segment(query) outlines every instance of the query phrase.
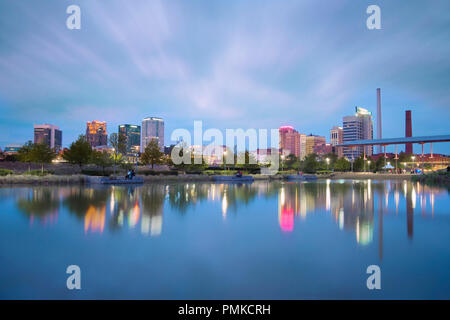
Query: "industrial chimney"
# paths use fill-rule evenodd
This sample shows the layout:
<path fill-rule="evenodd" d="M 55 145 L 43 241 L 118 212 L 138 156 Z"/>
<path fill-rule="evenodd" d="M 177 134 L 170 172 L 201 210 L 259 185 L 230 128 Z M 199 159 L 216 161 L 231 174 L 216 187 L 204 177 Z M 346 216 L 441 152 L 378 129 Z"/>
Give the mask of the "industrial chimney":
<path fill-rule="evenodd" d="M 382 129 L 381 110 L 381 92 L 380 88 L 377 88 L 377 139 L 382 139 Z M 382 153 L 382 147 L 380 144 L 378 147 L 378 153 Z"/>
<path fill-rule="evenodd" d="M 405 137 L 412 137 L 412 129 L 411 114 L 411 110 L 407 110 L 405 113 Z M 413 152 L 413 150 L 412 143 L 406 143 L 405 146 L 405 150 L 406 154 L 412 154 Z"/>

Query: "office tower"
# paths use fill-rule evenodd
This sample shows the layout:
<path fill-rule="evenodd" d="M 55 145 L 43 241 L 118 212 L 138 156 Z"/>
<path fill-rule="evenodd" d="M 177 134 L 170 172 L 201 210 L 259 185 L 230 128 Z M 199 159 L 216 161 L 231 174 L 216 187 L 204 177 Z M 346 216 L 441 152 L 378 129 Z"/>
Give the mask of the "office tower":
<path fill-rule="evenodd" d="M 144 153 L 146 146 L 153 140 L 151 139 L 156 139 L 162 152 L 164 149 L 164 123 L 163 119 L 154 117 L 147 117 L 142 120 L 141 143 L 141 149 Z"/>
<path fill-rule="evenodd" d="M 86 139 L 90 144 L 93 148 L 100 146 L 104 146 L 107 145 L 107 133 L 106 122 L 99 121 L 95 120 L 91 121 L 93 122 L 88 121 L 87 123 L 86 132 Z"/>
<path fill-rule="evenodd" d="M 372 114 L 367 110 L 363 108 L 356 107 L 356 112 L 354 116 L 347 116 L 343 118 L 343 143 L 358 140 L 362 140 L 373 139 L 373 125 Z M 344 155 L 348 160 L 353 160 L 361 156 L 365 152 L 366 155 L 372 155 L 372 146 L 360 146 L 352 148 L 344 147 Z"/>
<path fill-rule="evenodd" d="M 408 109 L 405 113 L 405 137 L 412 137 L 412 126 L 411 111 L 409 110 Z M 412 154 L 413 152 L 413 148 L 412 143 L 409 143 L 405 144 L 405 153 L 408 154 Z"/>
<path fill-rule="evenodd" d="M 379 88 L 377 88 L 377 139 L 382 139 L 382 124 L 381 105 L 381 89 Z M 378 146 L 377 147 L 378 153 L 382 153 L 382 146 L 380 145 Z"/>
<path fill-rule="evenodd" d="M 42 143 L 47 145 L 51 148 L 55 150 L 55 152 L 59 152 L 61 150 L 62 142 L 62 132 L 58 127 L 51 124 L 43 124 L 41 125 L 34 125 L 34 143 L 42 144 Z"/>
<path fill-rule="evenodd" d="M 343 149 L 342 147 L 338 147 L 336 146 L 343 143 L 343 128 L 339 126 L 333 126 L 333 127 L 330 131 L 330 143 L 333 149 L 333 152 L 339 157 L 343 157 Z"/>
<path fill-rule="evenodd" d="M 311 135 L 306 136 L 306 155 L 308 155 L 314 153 L 314 147 L 320 145 L 326 144 L 326 138 L 323 136 L 314 135 L 310 134 Z"/>
<path fill-rule="evenodd" d="M 126 148 L 126 152 L 128 156 L 135 156 L 135 155 L 140 153 L 141 150 L 140 145 L 141 131 L 141 127 L 137 125 L 124 124 L 120 125 L 119 124 L 118 132 L 119 136 L 123 136 L 125 139 Z M 142 152 L 144 151 L 143 149 Z"/>
<path fill-rule="evenodd" d="M 296 157 L 300 157 L 300 134 L 291 126 L 283 126 L 279 128 L 279 147 L 281 154 L 286 156 L 292 154 L 296 156 Z"/>
<path fill-rule="evenodd" d="M 300 138 L 300 160 L 303 160 L 306 156 L 306 134 L 299 134 Z"/>

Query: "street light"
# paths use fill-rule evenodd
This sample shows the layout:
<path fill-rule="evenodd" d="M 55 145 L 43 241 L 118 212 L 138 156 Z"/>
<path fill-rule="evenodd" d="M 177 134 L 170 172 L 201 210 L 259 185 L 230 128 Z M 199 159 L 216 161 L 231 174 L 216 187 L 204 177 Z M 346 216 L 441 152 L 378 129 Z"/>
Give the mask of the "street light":
<path fill-rule="evenodd" d="M 282 162 L 281 160 L 282 170 L 281 171 L 285 170 L 283 168 L 284 160 L 285 156 L 283 155 L 281 155 L 281 158 Z"/>
<path fill-rule="evenodd" d="M 412 166 L 414 172 L 415 168 L 414 170 L 415 162 L 415 156 L 412 156 L 411 158 L 413 161 L 413 168 Z"/>
<path fill-rule="evenodd" d="M 369 159 L 368 161 L 368 171 L 370 171 L 370 165 L 371 161 Z"/>
<path fill-rule="evenodd" d="M 330 159 L 328 158 L 326 158 L 327 166 L 327 172 L 329 169 L 329 165 Z"/>
<path fill-rule="evenodd" d="M 226 172 L 227 169 L 226 164 L 226 160 L 227 150 L 226 150 L 223 152 L 224 156 L 224 160 L 223 158 L 224 162 L 224 166 Z"/>

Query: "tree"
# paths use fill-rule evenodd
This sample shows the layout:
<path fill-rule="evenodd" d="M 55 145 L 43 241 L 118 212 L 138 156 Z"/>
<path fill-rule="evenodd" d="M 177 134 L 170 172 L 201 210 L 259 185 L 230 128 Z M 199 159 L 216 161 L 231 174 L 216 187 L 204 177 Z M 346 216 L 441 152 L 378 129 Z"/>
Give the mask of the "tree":
<path fill-rule="evenodd" d="M 382 171 L 384 166 L 385 166 L 385 162 L 387 162 L 387 161 L 384 157 L 384 155 L 381 156 L 380 155 L 375 163 L 375 171 Z"/>
<path fill-rule="evenodd" d="M 297 157 L 293 154 L 289 154 L 286 158 L 284 162 L 285 166 L 290 169 L 299 169 L 300 167 L 300 161 L 298 157 Z"/>
<path fill-rule="evenodd" d="M 350 168 L 350 163 L 346 158 L 342 157 L 337 159 L 334 164 L 334 170 L 339 171 L 348 171 Z"/>
<path fill-rule="evenodd" d="M 31 141 L 29 141 L 18 150 L 18 158 L 20 162 L 23 162 L 28 163 L 28 171 L 31 171 L 30 164 L 33 160 L 31 150 L 32 152 L 33 144 Z"/>
<path fill-rule="evenodd" d="M 317 154 L 313 153 L 306 156 L 303 162 L 303 170 L 308 173 L 312 173 L 316 172 L 317 168 L 318 168 L 319 164 L 317 160 Z"/>
<path fill-rule="evenodd" d="M 117 163 L 121 161 L 122 157 L 122 155 L 126 153 L 126 138 L 124 135 L 120 135 L 116 133 L 112 133 L 109 140 L 110 144 L 113 149 L 113 154 L 114 172 L 115 175 L 116 171 L 116 167 Z"/>
<path fill-rule="evenodd" d="M 33 144 L 33 146 L 31 150 L 31 158 L 32 162 L 36 162 L 41 164 L 41 171 L 43 174 L 44 168 L 44 163 L 49 163 L 54 159 L 55 155 L 54 151 L 46 144 Z"/>
<path fill-rule="evenodd" d="M 106 151 L 99 151 L 93 150 L 92 152 L 90 162 L 102 168 L 103 176 L 105 173 L 105 169 L 106 167 L 110 167 L 112 164 L 112 160 L 110 154 Z"/>
<path fill-rule="evenodd" d="M 247 170 L 254 170 L 258 168 L 259 167 L 257 163 L 256 159 L 253 154 L 252 155 L 249 151 L 245 151 L 241 156 L 243 156 L 244 160 L 244 162 L 242 165 L 243 168 Z M 235 163 L 237 164 L 237 157 Z"/>
<path fill-rule="evenodd" d="M 356 159 L 355 160 L 353 164 L 353 170 L 357 172 L 359 172 L 364 171 L 365 165 L 365 161 L 363 156 L 362 155 Z"/>
<path fill-rule="evenodd" d="M 63 159 L 67 160 L 70 164 L 77 164 L 81 167 L 85 164 L 89 163 L 91 159 L 92 149 L 90 143 L 86 139 L 84 135 L 80 135 L 78 139 L 70 145 L 69 149 L 66 150 L 63 154 Z"/>
<path fill-rule="evenodd" d="M 163 163 L 163 157 L 164 153 L 160 151 L 160 149 L 158 143 L 156 139 L 152 139 L 148 145 L 146 147 L 144 152 L 141 156 L 141 159 L 142 163 L 146 165 L 151 164 L 153 169 L 155 164 L 159 164 Z"/>

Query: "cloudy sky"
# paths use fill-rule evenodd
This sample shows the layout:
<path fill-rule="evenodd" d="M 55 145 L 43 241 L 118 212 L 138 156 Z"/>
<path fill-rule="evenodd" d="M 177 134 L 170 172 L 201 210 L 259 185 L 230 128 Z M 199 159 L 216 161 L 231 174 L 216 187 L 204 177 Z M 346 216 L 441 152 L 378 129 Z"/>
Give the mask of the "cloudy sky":
<path fill-rule="evenodd" d="M 292 125 L 301 132 L 329 136 L 329 129 L 334 125 L 342 125 L 342 117 L 353 113 L 356 105 L 376 112 L 376 87 L 382 88 L 383 137 L 404 136 L 404 111 L 411 108 L 413 116 L 413 135 L 449 134 L 450 96 L 450 1 L 374 0 L 223 1 L 197 0 L 174 1 L 104 0 L 1 0 L 0 5 L 0 147 L 13 143 L 22 143 L 32 138 L 34 123 L 53 123 L 63 129 L 63 144 L 67 145 L 85 130 L 86 120 L 107 120 L 109 133 L 116 131 L 119 123 L 140 124 L 142 118 L 149 116 L 164 117 L 167 138 L 175 128 L 192 129 L 194 120 L 203 120 L 204 128 L 276 128 L 282 125 Z M 81 6 L 81 30 L 67 30 L 66 25 L 66 9 L 71 3 Z M 367 30 L 366 25 L 366 7 L 374 3 L 381 7 L 381 30 Z M 434 145 L 434 151 L 450 153 L 450 143 Z"/>

